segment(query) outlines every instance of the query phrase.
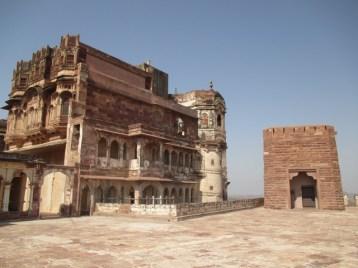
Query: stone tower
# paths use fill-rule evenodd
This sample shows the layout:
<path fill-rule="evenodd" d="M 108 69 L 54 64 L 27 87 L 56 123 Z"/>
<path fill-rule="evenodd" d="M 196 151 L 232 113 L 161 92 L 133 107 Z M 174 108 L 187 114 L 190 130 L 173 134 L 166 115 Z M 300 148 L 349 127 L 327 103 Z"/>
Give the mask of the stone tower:
<path fill-rule="evenodd" d="M 286 127 L 268 128 L 263 131 L 264 143 L 264 166 L 265 208 L 296 208 L 311 207 L 323 209 L 344 209 L 343 196 L 337 150 L 335 138 L 336 133 L 333 126 L 321 125 L 305 126 Z"/>
<path fill-rule="evenodd" d="M 227 187 L 229 183 L 227 179 L 226 149 L 227 149 L 225 126 L 225 118 L 226 108 L 224 98 L 216 91 L 212 89 L 206 90 L 196 90 L 182 94 L 176 94 L 175 98 L 178 103 L 196 110 L 198 115 L 198 138 L 199 136 L 198 149 L 200 152 L 200 158 L 201 165 L 200 167 L 202 178 L 200 182 L 200 186 L 201 202 L 211 202 L 227 200 Z"/>

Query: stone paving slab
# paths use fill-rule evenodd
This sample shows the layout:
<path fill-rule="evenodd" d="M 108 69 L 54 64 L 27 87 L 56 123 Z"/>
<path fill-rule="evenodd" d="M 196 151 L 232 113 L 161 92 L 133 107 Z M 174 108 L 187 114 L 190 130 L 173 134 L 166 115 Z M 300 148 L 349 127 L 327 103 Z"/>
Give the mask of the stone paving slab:
<path fill-rule="evenodd" d="M 307 267 L 333 267 L 358 268 L 358 208 L 349 208 L 345 211 L 289 210 L 272 210 L 258 208 L 206 217 L 180 222 L 166 222 L 162 220 L 121 217 L 108 217 L 102 216 L 0 223 L 0 267 L 125 267 L 239 267 L 292 267 L 296 268 Z"/>

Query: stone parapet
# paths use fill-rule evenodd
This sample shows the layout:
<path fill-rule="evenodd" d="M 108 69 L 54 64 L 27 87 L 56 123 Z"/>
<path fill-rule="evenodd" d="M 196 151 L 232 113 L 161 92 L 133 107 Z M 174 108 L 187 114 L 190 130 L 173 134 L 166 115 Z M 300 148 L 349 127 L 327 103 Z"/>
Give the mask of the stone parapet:
<path fill-rule="evenodd" d="M 169 204 L 131 204 L 101 203 L 97 203 L 94 215 L 120 215 L 126 214 L 146 216 L 163 216 L 168 217 L 168 220 L 173 221 L 177 221 L 210 215 L 235 211 L 245 209 L 249 209 L 263 206 L 264 198 L 257 198 L 253 199 L 242 199 L 230 201 L 219 202 L 197 203 Z"/>
<path fill-rule="evenodd" d="M 183 204 L 178 204 L 176 207 L 177 212 L 176 219 L 174 219 L 178 221 L 193 218 L 211 215 L 216 214 L 229 212 L 246 209 L 250 209 L 258 207 L 263 206 L 264 200 L 263 198 L 255 198 L 253 199 L 242 199 L 230 201 L 216 202 L 201 203 Z"/>

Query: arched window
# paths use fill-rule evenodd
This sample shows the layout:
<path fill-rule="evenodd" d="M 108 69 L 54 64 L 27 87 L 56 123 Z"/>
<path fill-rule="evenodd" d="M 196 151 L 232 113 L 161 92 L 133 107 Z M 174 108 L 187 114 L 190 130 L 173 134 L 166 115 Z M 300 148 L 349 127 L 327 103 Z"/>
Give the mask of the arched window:
<path fill-rule="evenodd" d="M 50 105 L 48 108 L 48 116 L 47 123 L 48 123 L 53 120 L 54 114 L 54 109 L 53 105 Z"/>
<path fill-rule="evenodd" d="M 191 198 L 190 202 L 192 202 L 192 204 L 195 200 L 194 194 L 194 190 L 192 187 L 191 192 Z"/>
<path fill-rule="evenodd" d="M 180 203 L 184 201 L 183 198 L 183 191 L 181 187 L 179 190 L 178 199 Z"/>
<path fill-rule="evenodd" d="M 110 158 L 114 159 L 118 159 L 119 157 L 119 146 L 117 141 L 112 141 L 110 149 Z"/>
<path fill-rule="evenodd" d="M 171 156 L 171 164 L 172 166 L 176 166 L 177 164 L 177 153 L 174 151 L 172 151 Z"/>
<path fill-rule="evenodd" d="M 172 199 L 173 203 L 176 203 L 177 201 L 177 192 L 175 188 L 173 188 L 171 192 L 170 197 Z"/>
<path fill-rule="evenodd" d="M 81 215 L 89 215 L 90 213 L 90 191 L 88 186 L 84 186 L 86 187 L 82 189 L 81 198 L 81 212 L 80 210 Z"/>
<path fill-rule="evenodd" d="M 204 132 L 202 132 L 200 138 L 202 139 L 200 140 L 205 140 L 206 138 L 206 136 Z"/>
<path fill-rule="evenodd" d="M 189 155 L 187 154 L 185 154 L 185 167 L 189 167 L 190 163 L 189 165 Z"/>
<path fill-rule="evenodd" d="M 135 143 L 133 148 L 134 152 L 134 159 L 137 159 L 137 143 Z"/>
<path fill-rule="evenodd" d="M 120 198 L 121 203 L 124 203 L 125 201 L 125 189 L 122 185 L 121 189 Z"/>
<path fill-rule="evenodd" d="M 71 93 L 67 92 L 65 92 L 61 94 L 61 115 L 63 116 L 67 116 L 69 112 L 69 107 L 71 95 Z"/>
<path fill-rule="evenodd" d="M 117 201 L 117 191 L 115 187 L 113 186 L 112 186 L 108 189 L 107 193 L 107 197 L 106 199 L 108 203 L 116 203 Z"/>
<path fill-rule="evenodd" d="M 157 161 L 159 157 L 158 158 L 159 153 L 159 149 L 158 151 L 157 148 L 153 147 L 155 148 L 152 148 L 152 161 Z"/>
<path fill-rule="evenodd" d="M 179 166 L 183 166 L 183 154 L 181 151 L 179 154 Z"/>
<path fill-rule="evenodd" d="M 217 127 L 221 127 L 222 125 L 221 115 L 219 113 L 217 116 Z"/>
<path fill-rule="evenodd" d="M 107 153 L 107 141 L 103 138 L 101 138 L 98 143 L 98 157 L 106 157 Z"/>
<path fill-rule="evenodd" d="M 158 192 L 156 188 L 155 188 L 151 185 L 150 185 L 146 187 L 145 188 L 142 193 L 142 197 L 146 199 L 147 198 L 152 198 L 153 196 L 156 197 L 158 196 Z"/>
<path fill-rule="evenodd" d="M 95 200 L 98 204 L 99 203 L 103 202 L 103 191 L 101 187 L 99 186 L 98 186 L 95 191 Z"/>
<path fill-rule="evenodd" d="M 208 115 L 207 113 L 203 113 L 202 112 L 200 121 L 201 125 L 201 128 L 207 128 L 208 126 Z"/>
<path fill-rule="evenodd" d="M 127 158 L 127 145 L 125 142 L 123 145 L 123 160 L 126 160 Z"/>
<path fill-rule="evenodd" d="M 178 117 L 176 121 L 177 130 L 177 134 L 183 136 L 185 135 L 184 128 L 184 121 L 180 118 Z"/>
<path fill-rule="evenodd" d="M 32 128 L 34 124 L 34 118 L 35 112 L 34 108 L 31 107 L 28 113 L 27 127 L 30 128 Z"/>
<path fill-rule="evenodd" d="M 132 186 L 129 190 L 128 194 L 129 196 L 129 200 L 130 202 L 128 203 L 133 204 L 135 203 L 135 192 L 133 187 Z"/>
<path fill-rule="evenodd" d="M 185 202 L 188 203 L 189 201 L 189 190 L 187 187 L 185 190 Z"/>
<path fill-rule="evenodd" d="M 164 197 L 164 204 L 166 204 L 170 203 L 169 200 L 169 192 L 168 188 L 165 188 L 164 191 L 164 195 L 163 193 Z"/>
<path fill-rule="evenodd" d="M 169 152 L 170 151 L 166 150 L 164 152 L 164 163 L 165 165 L 169 165 Z"/>

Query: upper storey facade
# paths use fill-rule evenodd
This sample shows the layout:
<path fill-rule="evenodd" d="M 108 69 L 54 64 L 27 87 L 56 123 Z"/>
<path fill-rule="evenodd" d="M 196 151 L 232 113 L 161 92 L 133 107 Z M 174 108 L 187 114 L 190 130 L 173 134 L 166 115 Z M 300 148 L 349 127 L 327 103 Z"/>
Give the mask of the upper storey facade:
<path fill-rule="evenodd" d="M 131 160 L 135 159 L 138 166 L 149 166 L 145 158 L 166 162 L 168 166 L 173 152 L 173 162 L 185 162 L 185 156 L 193 160 L 198 133 L 196 112 L 180 105 L 168 97 L 168 75 L 146 63 L 136 67 L 80 42 L 79 36 L 66 36 L 62 37 L 59 47 L 46 47 L 34 53 L 31 60 L 18 62 L 13 74 L 11 90 L 5 109 L 9 110 L 7 129 L 5 140 L 10 151 L 35 154 L 51 163 L 70 165 L 80 164 L 85 167 L 109 168 L 114 161 L 116 167 L 131 168 Z M 112 148 L 114 140 L 117 144 Z"/>

